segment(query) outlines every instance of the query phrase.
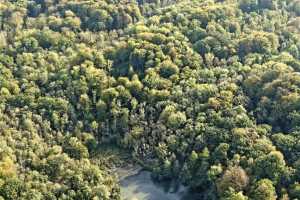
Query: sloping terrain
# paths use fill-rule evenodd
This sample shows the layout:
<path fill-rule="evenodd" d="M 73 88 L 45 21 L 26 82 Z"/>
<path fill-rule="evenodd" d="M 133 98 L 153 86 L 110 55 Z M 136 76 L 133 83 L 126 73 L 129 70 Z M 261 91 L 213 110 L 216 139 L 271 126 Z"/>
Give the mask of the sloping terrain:
<path fill-rule="evenodd" d="M 199 199 L 252 200 L 300 199 L 300 34 L 300 0 L 164 0 L 160 1 L 110 0 L 0 0 L 0 198 L 7 200 L 71 199 L 116 200 L 121 198 L 117 180 L 110 170 L 109 164 L 102 162 L 98 150 L 103 146 L 116 146 L 129 152 L 134 160 L 152 171 L 157 179 L 172 179 L 190 187 L 192 191 L 199 192 Z"/>

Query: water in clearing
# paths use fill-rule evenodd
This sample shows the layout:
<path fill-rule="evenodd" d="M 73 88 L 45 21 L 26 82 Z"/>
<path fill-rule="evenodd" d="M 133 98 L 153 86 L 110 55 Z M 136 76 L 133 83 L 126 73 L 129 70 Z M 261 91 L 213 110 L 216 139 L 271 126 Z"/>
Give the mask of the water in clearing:
<path fill-rule="evenodd" d="M 122 200 L 188 200 L 196 200 L 196 198 L 190 197 L 192 196 L 187 197 L 187 190 L 184 186 L 179 186 L 174 189 L 174 186 L 170 188 L 170 183 L 159 183 L 152 180 L 150 172 L 138 169 L 119 169 L 118 172 L 120 180 L 121 192 L 121 196 Z"/>

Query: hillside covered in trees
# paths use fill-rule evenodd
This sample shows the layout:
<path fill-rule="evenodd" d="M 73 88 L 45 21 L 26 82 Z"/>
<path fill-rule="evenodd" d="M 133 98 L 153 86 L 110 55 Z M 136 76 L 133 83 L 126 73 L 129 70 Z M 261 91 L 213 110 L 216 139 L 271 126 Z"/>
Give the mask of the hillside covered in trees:
<path fill-rule="evenodd" d="M 198 194 L 200 200 L 296 200 L 300 198 L 300 0 L 295 0 L 0 0 L 0 200 L 121 200 L 117 177 L 111 172 L 109 164 L 94 156 L 101 146 L 115 146 L 129 152 L 133 159 L 152 171 L 157 180 L 173 180 L 185 185 Z"/>

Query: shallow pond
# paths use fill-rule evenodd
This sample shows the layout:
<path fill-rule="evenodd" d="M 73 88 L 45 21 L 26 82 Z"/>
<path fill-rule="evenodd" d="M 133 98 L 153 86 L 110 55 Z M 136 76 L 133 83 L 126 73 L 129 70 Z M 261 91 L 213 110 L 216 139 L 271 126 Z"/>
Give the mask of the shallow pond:
<path fill-rule="evenodd" d="M 192 197 L 186 193 L 188 193 L 186 188 L 182 186 L 177 186 L 175 190 L 174 187 L 170 187 L 170 183 L 164 182 L 154 182 L 151 177 L 151 173 L 143 170 L 137 169 L 126 171 L 126 168 L 119 171 L 121 191 L 121 196 L 122 200 L 196 200 L 196 198 Z"/>

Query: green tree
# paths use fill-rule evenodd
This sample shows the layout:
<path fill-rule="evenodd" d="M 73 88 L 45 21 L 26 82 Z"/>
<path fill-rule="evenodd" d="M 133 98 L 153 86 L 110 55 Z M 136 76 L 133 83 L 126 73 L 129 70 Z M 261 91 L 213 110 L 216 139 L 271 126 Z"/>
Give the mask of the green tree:
<path fill-rule="evenodd" d="M 232 167 L 228 169 L 227 169 L 224 174 L 217 183 L 218 190 L 219 194 L 223 194 L 224 195 L 231 187 L 234 191 L 238 192 L 243 191 L 247 186 L 249 182 L 249 178 L 246 172 L 240 167 Z"/>
<path fill-rule="evenodd" d="M 75 137 L 72 137 L 68 138 L 63 147 L 63 150 L 70 155 L 70 157 L 77 159 L 88 158 L 89 156 L 89 154 L 87 148 Z"/>
<path fill-rule="evenodd" d="M 276 192 L 274 187 L 272 181 L 268 179 L 261 179 L 256 183 L 251 192 L 251 196 L 253 199 L 262 200 L 276 200 L 277 198 Z"/>
<path fill-rule="evenodd" d="M 279 181 L 283 174 L 287 170 L 286 165 L 284 158 L 284 157 L 281 152 L 277 151 L 273 151 L 268 154 L 269 155 L 264 155 L 258 158 L 255 162 L 255 166 L 254 171 L 255 169 L 255 174 L 260 178 L 267 178 L 275 182 L 276 183 Z"/>

